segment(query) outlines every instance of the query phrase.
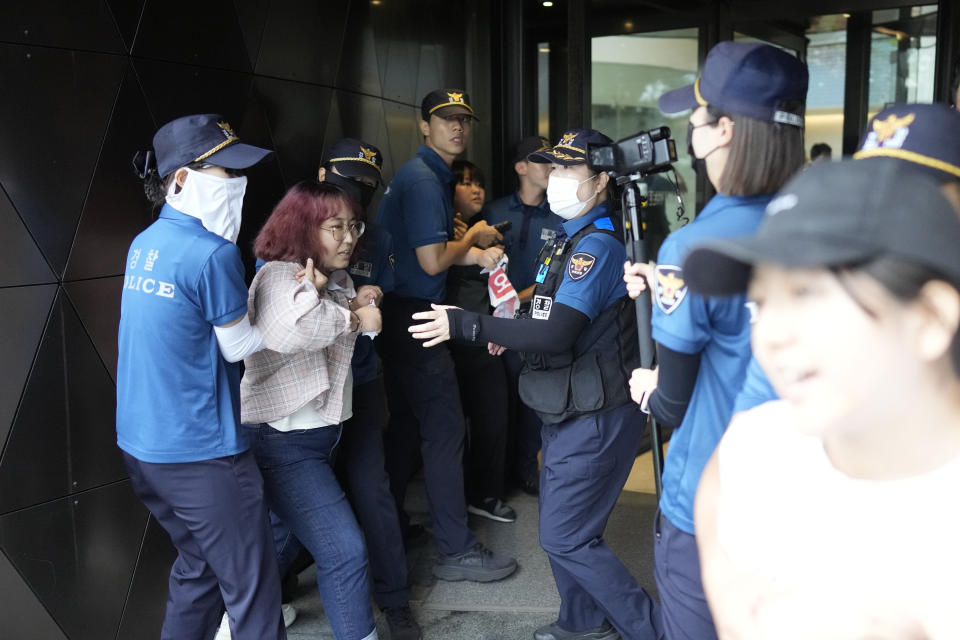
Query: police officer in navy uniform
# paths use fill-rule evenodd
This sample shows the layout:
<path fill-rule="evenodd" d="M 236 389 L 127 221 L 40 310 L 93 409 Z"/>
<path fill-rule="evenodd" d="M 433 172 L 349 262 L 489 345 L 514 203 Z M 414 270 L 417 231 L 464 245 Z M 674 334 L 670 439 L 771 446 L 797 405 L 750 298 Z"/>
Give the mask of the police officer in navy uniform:
<path fill-rule="evenodd" d="M 535 285 L 537 259 L 544 244 L 552 242 L 562 219 L 551 211 L 546 194 L 551 165 L 528 160 L 529 154 L 548 149 L 551 145 L 546 138 L 539 136 L 528 136 L 515 145 L 511 158 L 514 171 L 517 175 L 518 187 L 515 192 L 487 204 L 481 215 L 491 225 L 510 222 L 510 228 L 504 231 L 502 244 L 509 259 L 508 275 L 518 294 L 522 309 L 528 309 Z M 521 362 L 517 352 L 510 350 L 503 353 L 503 363 L 508 374 L 511 421 L 510 446 L 508 450 L 508 471 L 516 480 L 522 490 L 535 496 L 539 491 L 538 454 L 540 447 L 540 421 L 535 412 L 520 401 L 517 391 Z"/>
<path fill-rule="evenodd" d="M 672 233 L 661 246 L 655 271 L 644 265 L 628 265 L 625 279 L 647 280 L 655 291 L 651 330 L 658 345 L 658 370 L 638 369 L 631 375 L 632 396 L 661 423 L 675 428 L 665 462 L 655 534 L 655 571 L 665 634 L 673 640 L 707 640 L 718 637 L 702 589 L 693 518 L 693 503 L 701 472 L 727 426 L 750 359 L 750 310 L 743 295 L 710 299 L 689 291 L 682 266 L 691 246 L 709 239 L 755 233 L 774 194 L 804 164 L 803 127 L 808 75 L 806 66 L 796 58 L 767 44 L 721 42 L 709 52 L 701 75 L 694 84 L 662 95 L 660 107 L 667 114 L 690 110 L 688 140 L 692 159 L 703 164 L 708 178 L 718 192 L 690 224 Z"/>
<path fill-rule="evenodd" d="M 572 129 L 552 148 L 531 154 L 531 161 L 552 164 L 547 193 L 552 211 L 564 219 L 553 242 L 541 251 L 529 317 L 514 319 L 492 317 L 437 305 L 430 311 L 415 314 L 410 331 L 428 347 L 449 339 L 523 351 L 524 367 L 520 377 L 520 395 L 543 420 L 539 534 L 541 545 L 549 558 L 561 599 L 558 620 L 535 631 L 535 640 L 613 640 L 617 638 L 652 640 L 660 637 L 656 605 L 603 540 L 604 526 L 627 479 L 640 443 L 644 420 L 629 396 L 628 377 L 638 360 L 635 310 L 621 277 L 625 254 L 621 224 L 608 205 L 609 175 L 590 171 L 586 164 L 586 149 L 589 144 L 610 144 L 610 138 L 594 130 Z"/>
<path fill-rule="evenodd" d="M 241 143 L 229 124 L 219 115 L 205 114 L 181 117 L 161 127 L 153 138 L 153 151 L 139 157 L 147 195 L 163 206 L 156 221 L 133 240 L 127 258 L 118 338 L 117 403 L 117 435 L 134 491 L 169 535 L 178 553 L 171 570 L 162 639 L 206 640 L 214 636 L 226 603 L 234 639 L 285 639 L 280 610 L 280 587 L 276 556 L 264 504 L 262 478 L 240 425 L 239 361 L 262 348 L 262 337 L 247 317 L 247 292 L 240 252 L 236 245 L 246 181 L 241 172 L 272 152 Z"/>
<path fill-rule="evenodd" d="M 383 435 L 387 420 L 386 394 L 382 375 L 372 336 L 361 335 L 357 338 L 352 361 L 353 391 L 353 416 L 345 423 L 336 466 L 365 537 L 374 587 L 372 596 L 385 615 L 392 640 L 417 640 L 422 636 L 420 627 L 414 619 L 409 606 L 410 590 L 406 558 L 397 510 L 386 472 Z M 362 205 L 365 212 L 382 179 L 382 154 L 377 147 L 353 138 L 344 138 L 333 144 L 324 154 L 317 179 L 339 186 Z M 390 234 L 380 225 L 368 221 L 356 262 L 348 270 L 356 289 L 364 285 L 377 285 L 385 294 L 394 290 L 394 258 Z"/>
<path fill-rule="evenodd" d="M 443 300 L 447 268 L 454 264 L 478 264 L 493 269 L 502 256 L 502 248 L 479 249 L 499 241 L 502 235 L 482 220 L 469 228 L 461 239 L 453 240 L 452 180 L 451 163 L 465 150 L 474 117 L 467 94 L 461 90 L 443 89 L 430 92 L 422 101 L 419 127 L 424 140 L 415 157 L 398 170 L 381 200 L 377 221 L 392 234 L 396 259 L 395 290 L 385 296 L 381 307 L 384 320 L 383 334 L 376 342 L 383 360 L 390 412 L 387 440 L 387 468 L 402 524 L 407 524 L 403 506 L 407 484 L 422 460 L 435 540 L 440 554 L 432 572 L 440 579 L 490 581 L 504 578 L 516 570 L 516 560 L 493 553 L 480 544 L 468 527 L 463 471 L 465 424 L 451 355 L 445 344 L 427 350 L 406 331 L 412 314 Z"/>

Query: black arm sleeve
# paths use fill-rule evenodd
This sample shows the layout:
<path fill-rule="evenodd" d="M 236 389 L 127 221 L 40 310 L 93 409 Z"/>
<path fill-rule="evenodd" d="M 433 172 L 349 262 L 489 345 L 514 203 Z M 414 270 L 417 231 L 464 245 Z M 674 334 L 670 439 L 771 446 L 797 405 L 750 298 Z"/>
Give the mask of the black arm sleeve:
<path fill-rule="evenodd" d="M 700 354 L 687 354 L 675 351 L 658 344 L 658 354 L 659 370 L 658 385 L 651 396 L 648 405 L 651 415 L 661 424 L 670 427 L 676 427 L 682 422 L 690 401 L 699 370 Z"/>
<path fill-rule="evenodd" d="M 456 341 L 477 344 L 484 344 L 491 342 L 517 351 L 547 353 L 560 353 L 570 349 L 590 321 L 587 315 L 569 306 L 554 303 L 552 306 L 548 320 L 500 318 L 457 309 L 447 310 L 451 339 Z"/>

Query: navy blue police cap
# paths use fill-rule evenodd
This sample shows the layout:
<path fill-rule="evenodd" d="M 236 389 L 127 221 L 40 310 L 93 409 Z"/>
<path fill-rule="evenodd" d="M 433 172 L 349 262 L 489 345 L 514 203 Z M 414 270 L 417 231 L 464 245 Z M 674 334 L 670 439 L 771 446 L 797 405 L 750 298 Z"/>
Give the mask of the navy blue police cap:
<path fill-rule="evenodd" d="M 344 176 L 354 178 L 366 178 L 374 181 L 378 184 L 382 182 L 382 169 L 383 157 L 379 149 L 375 146 L 353 138 L 343 138 L 334 143 L 325 153 L 322 160 L 324 166 L 331 165 L 335 167 L 338 173 Z"/>
<path fill-rule="evenodd" d="M 960 180 L 960 112 L 942 104 L 908 104 L 890 107 L 881 111 L 871 119 L 858 151 L 852 156 L 857 159 L 886 157 L 909 161 L 941 183 L 953 180 Z"/>
<path fill-rule="evenodd" d="M 534 152 L 543 151 L 551 147 L 549 140 L 545 137 L 541 136 L 529 136 L 524 138 L 513 147 L 512 162 L 514 163 L 527 160 L 529 155 Z"/>
<path fill-rule="evenodd" d="M 890 255 L 930 268 L 960 281 L 960 217 L 939 189 L 939 184 L 923 172 L 891 158 L 878 158 L 870 162 L 853 160 L 814 164 L 791 179 L 767 206 L 765 217 L 756 235 L 710 241 L 695 247 L 689 253 L 683 266 L 685 281 L 691 290 L 707 296 L 729 295 L 746 291 L 754 265 L 758 263 L 774 264 L 789 268 L 823 268 L 853 266 L 884 255 Z"/>
<path fill-rule="evenodd" d="M 231 169 L 244 169 L 257 164 L 273 151 L 241 143 L 235 132 L 222 116 L 215 114 L 198 114 L 178 118 L 162 126 L 153 137 L 153 145 L 160 177 L 165 177 L 180 167 L 199 161 Z"/>
<path fill-rule="evenodd" d="M 693 84 L 665 93 L 659 100 L 661 111 L 671 114 L 702 106 L 712 105 L 730 114 L 745 116 L 758 120 L 785 124 L 804 128 L 804 110 L 808 85 L 808 70 L 805 64 L 793 56 L 772 46 L 760 43 L 742 43 L 725 41 L 717 44 L 708 53 L 702 73 Z"/>
<path fill-rule="evenodd" d="M 431 116 L 436 115 L 442 118 L 458 115 L 465 115 L 470 116 L 474 119 L 478 119 L 475 114 L 474 110 L 470 105 L 469 95 L 465 91 L 458 89 L 437 89 L 426 95 L 421 102 L 421 118 L 425 121 L 429 122 Z"/>
<path fill-rule="evenodd" d="M 528 161 L 543 163 L 553 163 L 565 166 L 571 166 L 585 163 L 587 159 L 587 153 L 588 145 L 607 145 L 612 143 L 611 139 L 599 131 L 588 129 L 571 129 L 562 134 L 558 142 L 554 146 L 528 154 Z"/>

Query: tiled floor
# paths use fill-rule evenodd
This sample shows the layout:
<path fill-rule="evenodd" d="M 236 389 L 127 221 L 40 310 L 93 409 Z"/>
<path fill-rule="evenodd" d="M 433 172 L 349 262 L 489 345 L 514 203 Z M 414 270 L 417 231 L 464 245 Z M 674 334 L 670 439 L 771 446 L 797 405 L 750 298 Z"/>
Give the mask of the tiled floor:
<path fill-rule="evenodd" d="M 508 500 L 518 513 L 517 522 L 505 524 L 470 515 L 470 524 L 482 542 L 497 552 L 513 554 L 521 565 L 516 573 L 503 581 L 487 584 L 436 581 L 431 572 L 435 551 L 430 541 L 408 550 L 413 590 L 411 603 L 415 616 L 423 628 L 425 640 L 530 640 L 536 627 L 555 621 L 559 600 L 546 556 L 539 547 L 537 535 L 537 502 L 535 497 L 517 493 Z M 624 491 L 610 519 L 605 538 L 644 588 L 656 595 L 652 575 L 652 525 L 656 506 L 654 495 Z M 325 618 L 315 583 L 315 574 L 312 567 L 300 575 L 299 596 L 294 603 L 299 613 L 298 620 L 287 630 L 290 640 L 327 640 L 333 637 Z M 414 521 L 428 523 L 429 517 L 422 486 L 416 484 L 408 493 L 408 510 Z M 377 613 L 378 632 L 381 640 L 389 640 L 389 632 L 381 615 Z"/>

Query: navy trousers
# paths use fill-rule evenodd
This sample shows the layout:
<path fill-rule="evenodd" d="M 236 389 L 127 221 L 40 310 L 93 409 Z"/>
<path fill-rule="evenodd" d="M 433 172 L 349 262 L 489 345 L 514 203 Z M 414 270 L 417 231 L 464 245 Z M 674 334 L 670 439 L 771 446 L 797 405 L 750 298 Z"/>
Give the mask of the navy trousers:
<path fill-rule="evenodd" d="M 644 423 L 636 404 L 632 403 L 595 415 L 577 418 L 542 428 L 542 447 L 543 467 L 541 472 L 539 537 L 541 545 L 548 556 L 561 599 L 561 605 L 557 623 L 565 631 L 581 631 L 600 626 L 606 618 L 615 626 L 625 640 L 656 640 L 661 637 L 659 615 L 656 604 L 607 545 L 602 536 L 607 522 L 628 476 L 638 449 Z"/>
<path fill-rule="evenodd" d="M 655 526 L 654 572 L 660 596 L 663 627 L 669 640 L 717 640 L 717 635 L 702 584 L 698 551 L 695 537 L 677 528 L 658 511 Z"/>
<path fill-rule="evenodd" d="M 485 346 L 453 344 L 451 348 L 464 411 L 469 421 L 465 466 L 465 484 L 468 501 L 472 504 L 478 504 L 487 498 L 504 499 L 504 472 L 508 430 L 508 414 L 509 406 L 505 373 L 499 357 L 491 355 Z"/>
<path fill-rule="evenodd" d="M 250 451 L 236 455 L 198 462 L 157 464 L 143 462 L 125 453 L 124 458 L 134 491 L 169 535 L 178 552 L 170 573 L 168 597 L 161 636 L 161 640 L 211 640 L 216 633 L 226 604 L 233 640 L 282 640 L 286 638 L 280 608 L 280 583 L 275 552 L 264 503 L 263 481 Z"/>
<path fill-rule="evenodd" d="M 387 470 L 402 526 L 406 524 L 404 505 L 407 484 L 422 462 L 428 501 L 433 521 L 433 533 L 439 552 L 446 554 L 460 553 L 475 545 L 476 539 L 468 527 L 464 483 L 463 461 L 465 424 L 453 361 L 446 343 L 425 349 L 421 342 L 411 337 L 407 329 L 413 322 L 412 313 L 430 309 L 430 303 L 424 300 L 403 298 L 388 294 L 382 304 L 384 334 L 376 341 L 384 366 L 390 419 L 385 439 L 387 455 Z"/>
<path fill-rule="evenodd" d="M 335 466 L 365 537 L 370 567 L 374 585 L 374 599 L 381 608 L 408 605 L 410 594 L 406 556 L 396 507 L 385 466 L 383 433 L 387 418 L 385 392 L 383 378 L 378 376 L 375 380 L 355 386 L 353 390 L 353 417 L 345 423 Z"/>

